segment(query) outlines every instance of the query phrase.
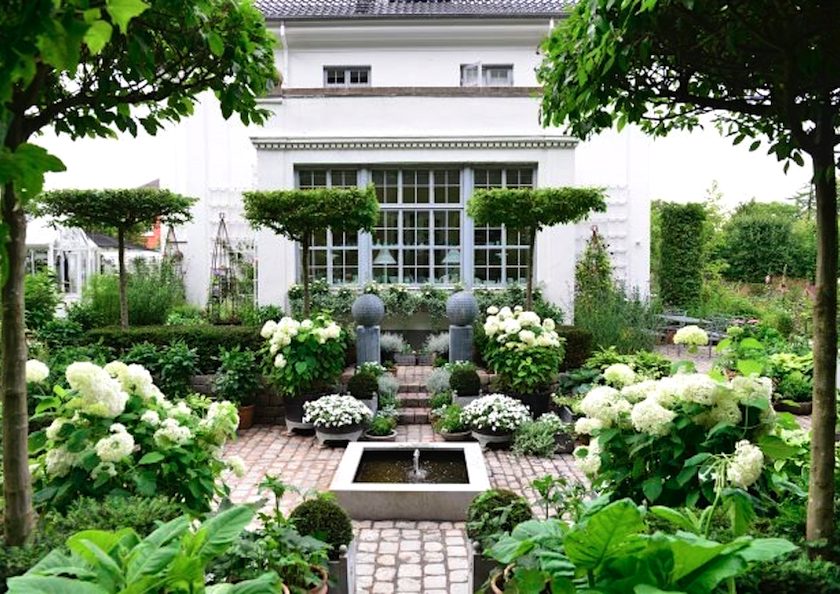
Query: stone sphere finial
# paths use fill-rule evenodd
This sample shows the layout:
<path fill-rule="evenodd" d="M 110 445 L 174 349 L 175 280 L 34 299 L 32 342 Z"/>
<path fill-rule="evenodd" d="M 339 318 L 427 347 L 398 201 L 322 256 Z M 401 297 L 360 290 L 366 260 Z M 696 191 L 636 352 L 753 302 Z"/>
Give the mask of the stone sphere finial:
<path fill-rule="evenodd" d="M 356 298 L 351 309 L 351 313 L 356 323 L 361 326 L 369 327 L 379 325 L 384 317 L 385 313 L 385 309 L 383 301 L 377 295 L 371 294 L 363 294 Z"/>
<path fill-rule="evenodd" d="M 457 326 L 470 326 L 474 321 L 478 315 L 479 311 L 477 300 L 471 292 L 465 291 L 461 291 L 454 294 L 447 299 L 446 310 L 447 316 L 451 324 Z"/>

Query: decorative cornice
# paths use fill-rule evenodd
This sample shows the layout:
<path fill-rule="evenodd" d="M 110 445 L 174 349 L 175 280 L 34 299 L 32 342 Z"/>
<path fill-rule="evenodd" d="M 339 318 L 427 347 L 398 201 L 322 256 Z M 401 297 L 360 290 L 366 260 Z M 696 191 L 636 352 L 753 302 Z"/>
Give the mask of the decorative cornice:
<path fill-rule="evenodd" d="M 478 97 L 485 98 L 538 97 L 542 92 L 541 87 L 535 86 L 483 87 L 455 87 L 449 86 L 417 87 L 385 87 L 381 86 L 340 88 L 336 87 L 294 88 L 278 86 L 270 90 L 268 98 L 325 98 L 348 97 L 422 97 L 469 98 Z"/>
<path fill-rule="evenodd" d="M 547 149 L 556 148 L 567 149 L 574 148 L 578 142 L 575 138 L 563 136 L 545 137 L 541 136 L 521 137 L 417 138 L 291 138 L 252 137 L 251 141 L 258 150 L 272 150 L 276 151 L 305 150 L 319 151 L 328 150 L 376 150 L 437 149 L 441 150 L 452 149 Z"/>

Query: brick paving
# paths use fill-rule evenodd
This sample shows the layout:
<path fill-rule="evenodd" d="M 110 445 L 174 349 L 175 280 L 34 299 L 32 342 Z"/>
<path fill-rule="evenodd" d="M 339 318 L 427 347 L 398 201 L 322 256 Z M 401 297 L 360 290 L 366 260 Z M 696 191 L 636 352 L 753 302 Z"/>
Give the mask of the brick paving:
<path fill-rule="evenodd" d="M 359 547 L 357 558 L 357 594 L 420 592 L 430 594 L 454 594 L 470 592 L 469 571 L 464 524 L 447 522 L 357 521 L 354 525 Z M 287 434 L 284 426 L 257 426 L 241 433 L 238 440 L 225 446 L 225 455 L 239 455 L 245 460 L 246 474 L 241 478 L 229 477 L 232 501 L 241 503 L 259 500 L 257 485 L 267 473 L 275 475 L 302 490 L 327 490 L 344 450 L 340 447 L 321 447 L 312 436 Z M 558 455 L 551 459 L 515 456 L 507 450 L 491 450 L 484 453 L 492 486 L 507 488 L 523 494 L 533 503 L 537 495 L 530 487 L 531 480 L 546 474 L 563 475 L 583 480 L 570 455 Z M 405 442 L 428 442 L 441 440 L 427 424 L 399 425 L 397 440 Z M 301 495 L 288 492 L 281 502 L 281 508 L 288 513 L 301 499 Z"/>

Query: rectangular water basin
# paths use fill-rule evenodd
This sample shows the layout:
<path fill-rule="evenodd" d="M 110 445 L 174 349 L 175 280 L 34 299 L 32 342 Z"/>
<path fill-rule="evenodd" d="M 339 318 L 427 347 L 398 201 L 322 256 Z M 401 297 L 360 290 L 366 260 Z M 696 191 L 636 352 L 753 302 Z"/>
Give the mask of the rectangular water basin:
<path fill-rule="evenodd" d="M 465 521 L 467 506 L 476 495 L 490 488 L 489 480 L 482 452 L 478 443 L 377 443 L 351 442 L 345 451 L 329 489 L 353 519 L 381 520 L 386 519 Z M 420 468 L 427 472 L 423 482 L 408 482 L 415 449 L 420 451 Z"/>

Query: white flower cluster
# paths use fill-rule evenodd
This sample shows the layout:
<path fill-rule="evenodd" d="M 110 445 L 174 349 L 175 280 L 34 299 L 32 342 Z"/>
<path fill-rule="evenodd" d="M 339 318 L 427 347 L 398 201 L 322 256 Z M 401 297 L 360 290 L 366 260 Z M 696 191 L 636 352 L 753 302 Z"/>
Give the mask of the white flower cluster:
<path fill-rule="evenodd" d="M 619 389 L 633 384 L 637 381 L 636 374 L 631 366 L 621 363 L 617 363 L 609 366 L 604 370 L 603 375 L 606 382 L 610 385 Z"/>
<path fill-rule="evenodd" d="M 241 478 L 245 475 L 246 469 L 244 460 L 239 456 L 230 456 L 226 461 L 228 468 L 237 478 Z"/>
<path fill-rule="evenodd" d="M 26 382 L 36 384 L 41 383 L 48 378 L 50 371 L 47 365 L 36 359 L 31 359 L 26 362 L 25 367 L 25 372 Z"/>
<path fill-rule="evenodd" d="M 69 471 L 80 462 L 80 455 L 76 453 L 72 453 L 63 446 L 49 450 L 46 455 L 44 464 L 47 476 L 52 477 L 62 477 L 68 474 Z"/>
<path fill-rule="evenodd" d="M 336 394 L 332 394 L 304 404 L 305 415 L 303 421 L 319 427 L 334 428 L 356 425 L 368 422 L 372 417 L 372 412 L 364 403 L 352 396 Z"/>
<path fill-rule="evenodd" d="M 119 423 L 113 423 L 110 428 L 111 435 L 101 439 L 94 446 L 95 452 L 102 462 L 107 463 L 113 463 L 118 462 L 129 456 L 133 452 L 135 445 L 135 441 L 132 435 L 128 433 L 126 427 Z"/>
<path fill-rule="evenodd" d="M 187 427 L 180 424 L 179 421 L 173 418 L 167 418 L 161 422 L 159 427 L 154 434 L 154 440 L 157 445 L 162 448 L 167 448 L 173 446 L 183 445 L 193 437 L 191 430 Z"/>
<path fill-rule="evenodd" d="M 78 406 L 81 411 L 91 415 L 112 418 L 122 413 L 129 398 L 120 382 L 114 378 L 104 369 L 90 362 L 75 362 L 67 367 L 66 378 L 70 387 L 78 393 Z"/>
<path fill-rule="evenodd" d="M 600 427 L 609 427 L 616 423 L 622 415 L 630 413 L 632 406 L 627 400 L 622 397 L 620 392 L 614 388 L 607 386 L 596 386 L 581 400 L 579 407 L 581 412 L 587 417 L 600 423 Z"/>
<path fill-rule="evenodd" d="M 587 477 L 594 478 L 599 472 L 601 465 L 601 450 L 597 438 L 593 438 L 588 445 L 576 448 L 574 455 L 577 465 L 580 469 Z"/>
<path fill-rule="evenodd" d="M 764 457 L 760 448 L 746 440 L 742 440 L 736 444 L 735 451 L 730 460 L 727 470 L 727 480 L 734 486 L 745 489 L 757 481 L 760 477 L 762 472 L 764 461 Z"/>
<path fill-rule="evenodd" d="M 298 336 L 300 340 L 305 340 L 310 335 L 314 336 L 320 344 L 324 344 L 329 340 L 337 340 L 341 335 L 341 327 L 336 323 L 319 316 L 315 320 L 309 319 L 299 321 L 287 316 L 276 322 L 271 320 L 265 323 L 261 330 L 261 336 L 268 340 L 270 355 L 277 355 L 282 349 L 291 344 L 293 339 Z M 286 367 L 286 358 L 279 354 L 275 359 L 274 365 L 279 368 Z"/>
<path fill-rule="evenodd" d="M 673 338 L 673 343 L 688 346 L 690 351 L 696 351 L 698 347 L 708 345 L 709 341 L 709 337 L 706 331 L 696 325 L 688 325 L 677 330 Z"/>
<path fill-rule="evenodd" d="M 494 337 L 497 342 L 504 344 L 506 348 L 522 350 L 538 347 L 557 347 L 561 345 L 560 338 L 555 329 L 556 325 L 553 319 L 547 318 L 543 320 L 535 313 L 531 311 L 525 311 L 519 306 L 513 309 L 506 306 L 500 309 L 492 306 L 487 309 L 488 315 L 483 326 L 485 333 L 488 337 Z"/>
<path fill-rule="evenodd" d="M 105 365 L 104 369 L 113 377 L 118 380 L 126 392 L 140 395 L 147 403 L 152 401 L 165 408 L 169 408 L 171 404 L 154 383 L 151 375 L 149 371 L 141 365 L 137 364 L 131 364 L 127 365 L 120 361 L 113 361 Z"/>
<path fill-rule="evenodd" d="M 462 410 L 460 418 L 461 422 L 473 429 L 480 429 L 503 432 L 514 431 L 521 425 L 531 420 L 528 407 L 518 400 L 501 394 L 492 394 L 478 398 L 470 403 Z"/>
<path fill-rule="evenodd" d="M 654 398 L 647 398 L 633 406 L 630 417 L 634 430 L 644 433 L 661 436 L 667 435 L 670 431 L 670 424 L 676 416 L 675 412 L 664 407 Z"/>
<path fill-rule="evenodd" d="M 234 434 L 238 427 L 239 421 L 238 409 L 234 404 L 228 401 L 220 401 L 211 403 L 204 418 L 199 423 L 199 428 L 215 443 L 222 445 L 227 437 Z"/>

